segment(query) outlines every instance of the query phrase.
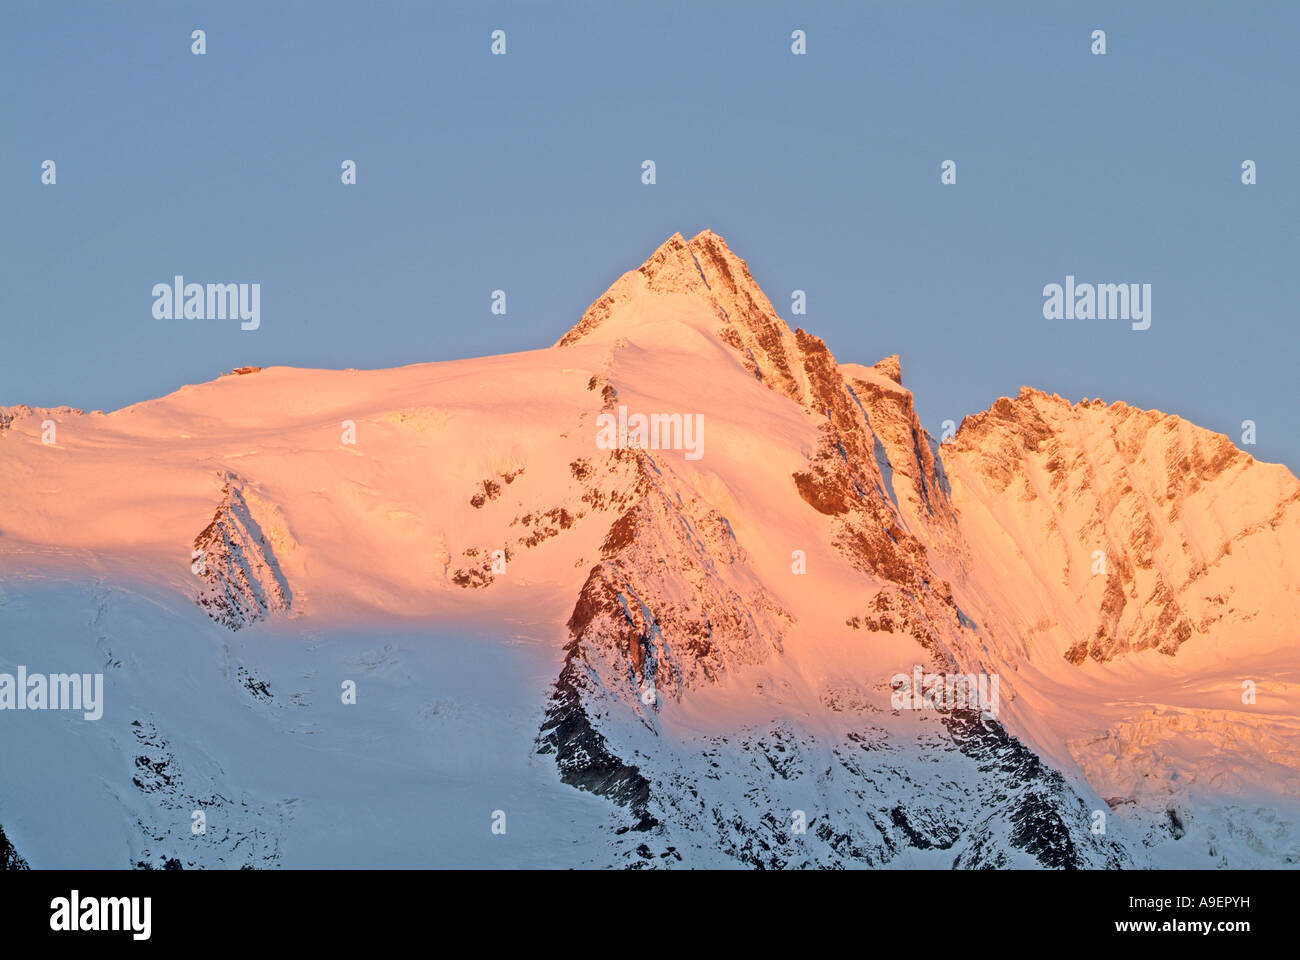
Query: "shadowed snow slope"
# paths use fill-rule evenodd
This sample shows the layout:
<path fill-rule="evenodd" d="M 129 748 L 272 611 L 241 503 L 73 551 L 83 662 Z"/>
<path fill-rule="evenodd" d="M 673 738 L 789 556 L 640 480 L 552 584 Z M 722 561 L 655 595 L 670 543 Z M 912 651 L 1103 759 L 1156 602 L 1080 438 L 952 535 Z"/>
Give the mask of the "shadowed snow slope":
<path fill-rule="evenodd" d="M 897 356 L 870 366 L 839 364 L 819 338 L 783 323 L 741 260 L 710 232 L 672 236 L 638 269 L 623 275 L 551 349 L 378 371 L 271 368 L 194 386 L 110 414 L 0 408 L 0 673 L 104 673 L 104 714 L 0 711 L 6 766 L 0 822 L 15 851 L 33 866 L 206 865 L 1048 866 L 1287 865 L 1300 859 L 1300 746 L 1297 742 L 1297 479 L 1178 418 L 1097 401 L 1074 404 L 1027 389 L 973 417 L 942 447 L 920 426 Z M 894 677 L 916 671 L 991 677 L 993 701 L 900 710 Z"/>

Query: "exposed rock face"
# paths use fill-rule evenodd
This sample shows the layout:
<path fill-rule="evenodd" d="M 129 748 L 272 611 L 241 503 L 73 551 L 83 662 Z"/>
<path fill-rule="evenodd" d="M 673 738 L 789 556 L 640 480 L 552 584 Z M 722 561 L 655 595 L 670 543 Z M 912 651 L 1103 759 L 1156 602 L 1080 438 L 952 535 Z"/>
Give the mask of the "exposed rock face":
<path fill-rule="evenodd" d="M 624 855 L 630 866 L 651 866 L 720 853 L 734 864 L 771 869 L 807 867 L 881 867 L 916 864 L 969 868 L 1046 867 L 1063 869 L 1131 867 L 1132 861 L 1119 844 L 1090 832 L 1091 808 L 1061 778 L 992 719 L 958 712 L 908 733 L 887 725 L 875 709 L 841 693 L 826 703 L 845 723 L 839 733 L 811 732 L 796 722 L 775 720 L 726 736 L 705 736 L 680 743 L 645 726 L 619 730 L 612 741 L 599 730 L 618 730 L 618 708 L 604 696 L 599 672 L 583 661 L 574 642 L 548 713 L 540 753 L 555 753 L 562 780 L 607 797 L 629 808 L 631 837 Z"/>
<path fill-rule="evenodd" d="M 138 823 L 141 835 L 132 858 L 136 869 L 182 869 L 202 865 L 189 857 L 184 862 L 172 852 L 186 850 L 193 838 L 190 829 L 192 811 L 202 809 L 206 815 L 203 842 L 209 865 L 225 868 L 275 868 L 279 858 L 279 813 L 244 798 L 225 795 L 221 790 L 229 788 L 204 773 L 187 771 L 153 721 L 137 720 L 131 722 L 134 758 L 133 788 L 168 815 L 153 824 Z"/>
<path fill-rule="evenodd" d="M 192 569 L 203 583 L 195 600 L 212 619 L 236 631 L 275 612 L 287 612 L 291 606 L 292 592 L 278 562 L 271 540 L 253 515 L 238 477 L 225 475 L 220 502 L 212 520 L 195 539 Z"/>
<path fill-rule="evenodd" d="M 548 705 L 539 740 L 539 752 L 555 754 L 564 781 L 628 805 L 637 816 L 639 831 L 655 821 L 648 811 L 650 784 L 636 767 L 616 757 L 591 716 L 609 711 L 635 715 L 652 731 L 662 697 L 680 699 L 690 689 L 712 684 L 730 668 L 759 662 L 777 650 L 789 619 L 744 566 L 745 558 L 726 519 L 705 504 L 688 503 L 672 491 L 669 467 L 658 467 L 648 450 L 622 450 L 611 453 L 605 466 L 610 476 L 624 478 L 626 485 L 614 496 L 601 496 L 599 480 L 583 499 L 614 518 L 600 547 L 600 561 L 591 567 L 567 626 L 570 634 L 564 666 Z M 574 475 L 594 481 L 593 466 L 575 463 Z"/>
<path fill-rule="evenodd" d="M 698 296 L 710 304 L 720 319 L 716 335 L 740 354 L 747 368 L 766 384 L 804 406 L 810 401 L 809 386 L 801 368 L 801 357 L 795 339 L 752 277 L 744 261 L 730 252 L 722 238 L 707 230 L 688 241 L 676 232 L 637 269 L 624 275 L 587 309 L 580 321 L 556 343 L 561 346 L 574 343 L 601 326 L 623 304 L 642 291 Z"/>
<path fill-rule="evenodd" d="M 1283 556 L 1300 523 L 1300 487 L 1286 469 L 1257 463 L 1224 437 L 1162 413 L 1094 400 L 1076 404 L 1024 387 L 1016 399 L 1001 398 L 988 411 L 966 418 L 944 453 L 950 471 L 960 475 L 956 502 L 965 524 L 995 524 L 1008 534 L 987 542 L 1004 553 L 986 558 L 1045 588 L 1021 595 L 1023 622 L 1058 622 L 1069 635 L 1061 654 L 1076 665 L 1087 659 L 1104 662 L 1130 652 L 1152 649 L 1171 656 L 1197 636 L 1241 630 L 1263 609 L 1292 593 L 1276 562 L 1261 558 Z M 1049 568 L 1031 569 L 1026 556 L 1048 556 Z M 1238 489 L 1265 491 L 1265 499 L 1242 500 Z"/>
<path fill-rule="evenodd" d="M 929 611 L 926 615 L 956 621 L 950 588 L 929 570 L 924 547 L 913 529 L 925 513 L 925 525 L 953 526 L 941 464 L 914 413 L 910 394 L 902 388 L 897 357 L 887 358 L 875 369 L 839 366 L 823 341 L 801 329 L 791 332 L 753 279 L 745 263 L 715 234 L 706 230 L 687 242 L 676 233 L 637 270 L 623 276 L 559 343 L 575 343 L 601 326 L 638 291 L 697 296 L 711 304 L 724 323 L 714 332 L 764 384 L 823 420 L 820 441 L 806 468 L 791 477 L 800 496 L 814 509 L 837 519 L 836 547 L 859 569 L 903 588 L 905 600 Z M 907 487 L 908 510 L 899 509 L 895 471 Z M 887 428 L 882 434 L 872 428 L 876 418 Z M 852 384 L 845 376 L 857 372 Z"/>
<path fill-rule="evenodd" d="M 801 497 L 815 509 L 834 518 L 837 529 L 832 542 L 851 565 L 879 586 L 874 601 L 904 613 L 897 620 L 939 666 L 951 665 L 954 659 L 937 637 L 943 632 L 968 628 L 954 602 L 951 585 L 932 569 L 925 542 L 949 544 L 955 537 L 945 478 L 912 408 L 911 396 L 898 382 L 862 368 L 838 366 L 823 341 L 799 329 L 795 335 L 810 386 L 813 409 L 826 412 L 819 445 L 810 459 L 809 468 L 792 477 Z"/>
<path fill-rule="evenodd" d="M 533 668 L 516 688 L 509 668 L 454 684 L 488 706 L 406 704 L 439 731 L 439 759 L 471 740 L 450 781 L 485 755 L 521 757 L 520 731 L 547 760 L 521 763 L 560 816 L 601 807 L 563 784 L 606 798 L 614 829 L 565 864 L 652 866 L 1145 867 L 1147 851 L 1180 844 L 1168 861 L 1188 864 L 1193 844 L 1217 863 L 1295 865 L 1300 832 L 1272 813 L 1300 795 L 1291 643 L 1299 616 L 1300 483 L 1175 417 L 1024 391 L 969 419 L 943 448 L 923 430 L 896 355 L 867 366 L 838 362 L 823 340 L 783 322 L 739 258 L 709 231 L 687 240 L 677 234 L 608 290 L 553 350 L 364 373 L 275 369 L 194 387 L 128 410 L 58 426 L 71 457 L 41 444 L 42 410 L 0 407 L 1 565 L 147 545 L 165 585 L 192 536 L 198 605 L 231 631 L 292 610 L 313 633 L 371 616 L 386 631 L 390 616 L 436 631 L 457 620 L 532 639 L 551 685 L 540 698 Z M 281 834 L 298 802 L 250 801 L 220 774 L 218 755 L 188 749 L 195 730 L 163 712 L 125 730 L 124 799 L 145 801 L 132 862 L 145 866 L 278 865 Z M 218 641 L 235 703 L 298 735 L 292 676 L 238 660 L 264 644 Z M 1001 680 L 1001 706 L 977 715 L 962 705 L 903 704 L 890 694 L 913 670 Z M 688 442 L 611 441 L 597 425 L 636 413 L 707 425 L 708 453 Z M 405 670 L 387 648 L 356 661 L 391 692 L 419 694 L 432 671 Z M 215 804 L 242 822 L 197 857 L 182 812 Z M 96 594 L 88 632 L 112 669 L 131 669 L 128 645 L 105 625 L 107 604 Z M 1206 785 L 1241 798 L 1210 832 L 1196 790 Z M 1237 705 L 1238 665 L 1258 677 L 1259 703 Z M 1105 807 L 1116 813 L 1109 835 L 1091 831 Z M 211 463 L 237 464 L 218 486 L 211 486 Z M 84 494 L 97 485 L 114 495 L 108 510 Z M 475 663 L 488 645 L 466 644 L 462 657 Z M 429 759 L 422 739 L 411 762 Z"/>
<path fill-rule="evenodd" d="M 640 498 L 614 521 L 601 547 L 601 562 L 591 568 L 569 626 L 589 660 L 617 651 L 614 667 L 633 678 L 642 701 L 656 702 L 658 696 L 680 696 L 683 690 L 714 681 L 732 665 L 757 663 L 778 647 L 786 618 L 744 566 L 744 556 L 725 518 L 706 505 L 680 504 L 668 494 L 644 451 L 636 452 Z"/>
<path fill-rule="evenodd" d="M 660 710 L 707 693 L 729 673 L 784 655 L 784 637 L 798 625 L 765 590 L 725 516 L 697 497 L 669 463 L 656 461 L 648 451 L 618 451 L 605 460 L 575 465 L 574 476 L 599 488 L 594 476 L 620 477 L 615 495 L 584 500 L 610 519 L 607 533 L 567 623 L 571 640 L 537 740 L 539 752 L 555 755 L 562 780 L 628 807 L 638 846 L 626 854 L 635 866 L 677 861 L 701 837 L 739 863 L 765 867 L 808 865 L 887 865 L 918 851 L 943 852 L 945 866 L 985 867 L 1035 864 L 1054 867 L 1114 866 L 1127 862 L 1122 849 L 1089 834 L 1089 807 L 1062 779 L 991 718 L 944 713 L 942 723 L 907 733 L 871 722 L 880 697 L 865 689 L 827 694 L 848 729 L 827 739 L 785 722 L 754 726 L 742 736 L 682 740 L 661 724 Z M 677 234 L 597 300 L 559 345 L 573 344 L 622 322 L 621 312 L 648 296 L 691 297 L 707 303 L 720 322 L 712 332 L 758 380 L 818 421 L 816 448 L 790 481 L 806 507 L 832 520 L 834 550 L 862 578 L 863 602 L 847 625 L 866 632 L 907 635 L 917 642 L 917 659 L 937 669 L 955 668 L 954 639 L 975 629 L 955 604 L 951 585 L 932 570 L 925 543 L 958 552 L 960 545 L 948 482 L 933 441 L 920 426 L 896 356 L 871 367 L 839 366 L 822 340 L 801 329 L 791 332 L 722 239 L 706 231 L 688 242 Z M 618 403 L 618 389 L 602 374 L 589 383 L 606 412 Z M 787 812 L 815 806 L 805 833 L 792 834 Z M 912 761 L 928 757 L 924 774 Z"/>
<path fill-rule="evenodd" d="M 1010 852 L 1017 849 L 1032 856 L 1044 866 L 1057 869 L 1116 868 L 1130 865 L 1122 846 L 1092 833 L 1090 808 L 1068 788 L 1059 772 L 1051 769 L 994 721 L 971 711 L 952 711 L 943 721 L 960 751 L 980 764 L 982 770 L 994 775 L 989 785 L 995 787 L 986 799 L 989 815 L 980 821 L 966 850 L 955 859 L 952 866 L 997 869 L 1014 865 Z"/>
<path fill-rule="evenodd" d="M 912 394 L 901 385 L 901 366 L 897 356 L 891 356 L 869 368 L 851 364 L 841 365 L 847 384 L 861 405 L 880 444 L 883 457 L 876 456 L 885 465 L 887 484 L 900 513 L 911 529 L 951 541 L 955 533 L 956 522 L 950 498 L 950 488 L 938 450 L 938 445 L 922 426 L 915 411 Z"/>
<path fill-rule="evenodd" d="M 901 366 L 900 356 L 894 354 L 879 361 L 871 368 L 874 372 L 892 381 L 899 386 L 902 387 Z"/>
<path fill-rule="evenodd" d="M 674 233 L 638 270 L 623 275 L 558 344 L 576 343 L 599 328 L 639 291 L 694 296 L 709 302 L 724 322 L 715 333 L 763 383 L 823 420 L 820 442 L 806 469 L 791 476 L 797 491 L 811 507 L 840 521 L 837 545 L 858 567 L 923 595 L 937 578 L 929 574 L 923 546 L 910 529 L 925 513 L 927 524 L 953 525 L 946 482 L 928 436 L 917 421 L 910 394 L 902 388 L 897 356 L 885 359 L 875 369 L 839 366 L 823 341 L 801 329 L 790 332 L 743 263 L 716 234 L 706 230 L 689 241 Z M 899 509 L 897 487 L 906 485 L 908 509 Z M 940 588 L 937 599 L 950 604 L 947 588 Z M 885 430 L 872 429 L 878 418 Z"/>
<path fill-rule="evenodd" d="M 20 871 L 30 869 L 28 863 L 15 849 L 5 834 L 2 826 L 0 826 L 0 871 Z"/>

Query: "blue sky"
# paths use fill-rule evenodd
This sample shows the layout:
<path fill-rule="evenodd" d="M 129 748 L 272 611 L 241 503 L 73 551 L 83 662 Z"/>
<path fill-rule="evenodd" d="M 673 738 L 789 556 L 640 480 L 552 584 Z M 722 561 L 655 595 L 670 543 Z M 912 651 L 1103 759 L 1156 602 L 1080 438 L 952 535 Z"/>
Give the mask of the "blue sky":
<path fill-rule="evenodd" d="M 869 363 L 895 352 L 930 432 L 1028 384 L 1074 399 L 1099 396 L 1178 414 L 1240 441 L 1242 420 L 1257 422 L 1256 457 L 1300 468 L 1295 280 L 1300 246 L 1299 5 L 804 3 L 78 3 L 5 0 L 0 18 L 0 402 L 112 410 L 246 364 L 373 368 L 548 346 L 612 282 L 675 231 L 716 230 L 747 263 L 782 315 L 824 338 L 839 360 Z M 262 328 L 244 333 L 237 322 L 153 319 L 151 287 L 180 273 L 193 282 L 260 282 Z M 1082 281 L 1151 283 L 1153 326 L 1139 333 L 1120 320 L 1044 321 L 1042 288 L 1070 274 Z M 489 55 L 491 30 L 507 31 L 507 56 Z M 807 291 L 807 316 L 790 317 L 792 290 Z M 507 290 L 508 314 L 490 314 L 491 290 Z M 1107 55 L 1090 55 L 1092 30 L 1107 31 Z M 807 56 L 790 54 L 793 29 L 807 31 Z M 940 163 L 957 161 L 957 185 L 940 184 Z M 207 55 L 190 54 L 193 29 L 206 30 Z M 1244 159 L 1257 162 L 1258 185 L 1240 184 Z M 340 184 L 340 163 L 357 162 L 357 185 Z M 656 161 L 657 184 L 641 184 L 642 160 Z M 40 183 L 45 159 L 57 162 L 57 185 Z"/>

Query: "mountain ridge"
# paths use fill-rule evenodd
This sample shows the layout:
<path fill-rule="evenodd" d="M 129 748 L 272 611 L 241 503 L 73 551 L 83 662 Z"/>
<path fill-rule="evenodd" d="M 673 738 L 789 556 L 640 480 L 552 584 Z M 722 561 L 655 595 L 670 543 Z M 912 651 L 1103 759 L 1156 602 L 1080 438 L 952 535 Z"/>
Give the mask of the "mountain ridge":
<path fill-rule="evenodd" d="M 469 623 L 523 634 L 550 652 L 552 669 L 519 750 L 552 764 L 557 782 L 613 801 L 620 826 L 596 861 L 613 864 L 1142 866 L 1187 856 L 1200 863 L 1261 863 L 1226 838 L 1264 829 L 1247 792 L 1295 801 L 1300 759 L 1265 745 L 1291 742 L 1297 691 L 1290 627 L 1300 617 L 1297 482 L 1286 468 L 1260 464 L 1220 435 L 1124 404 L 1072 403 L 1028 387 L 972 416 L 943 444 L 923 429 L 896 354 L 869 366 L 838 362 L 822 339 L 782 321 L 744 264 L 715 233 L 675 234 L 611 286 L 550 349 L 373 371 L 313 371 L 277 366 L 192 387 L 106 415 L 59 413 L 57 443 L 41 443 L 43 410 L 0 408 L 0 486 L 17 492 L 0 506 L 0 583 L 109 552 L 132 561 L 117 576 L 141 577 L 191 605 L 173 612 L 208 643 L 228 645 L 188 616 L 237 632 L 246 659 L 259 638 L 341 632 L 343 623 Z M 895 707 L 893 678 L 913 671 L 1000 678 L 998 715 Z M 600 421 L 621 412 L 702 418 L 701 458 L 670 444 L 600 447 Z M 1168 758 L 1234 743 L 1204 785 L 1188 763 L 1148 764 L 1139 745 L 1155 737 Z M 1230 709 L 1244 669 L 1255 671 L 1266 709 Z M 1276 858 L 1300 857 L 1300 832 L 1286 825 Z M 1273 786 L 1239 772 L 1270 752 Z M 1111 834 L 1094 832 L 1097 812 L 1112 815 Z"/>

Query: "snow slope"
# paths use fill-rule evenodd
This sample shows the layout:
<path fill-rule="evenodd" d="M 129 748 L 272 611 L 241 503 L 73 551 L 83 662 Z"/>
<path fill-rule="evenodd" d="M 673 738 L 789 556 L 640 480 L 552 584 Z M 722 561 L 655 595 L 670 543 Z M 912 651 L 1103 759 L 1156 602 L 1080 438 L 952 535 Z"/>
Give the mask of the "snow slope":
<path fill-rule="evenodd" d="M 1222 438 L 1161 414 L 1024 393 L 970 419 L 942 448 L 920 427 L 896 356 L 871 367 L 838 363 L 822 341 L 781 321 L 739 257 L 708 230 L 689 241 L 677 234 L 610 288 L 554 347 L 526 353 L 374 371 L 268 368 L 199 385 L 109 414 L 2 408 L 0 416 L 0 670 L 104 672 L 105 716 L 0 711 L 4 764 L 0 826 L 32 866 L 541 865 L 1002 866 L 1289 865 L 1300 857 L 1296 724 L 1297 482 L 1284 468 L 1257 463 Z M 997 675 L 997 713 L 895 709 L 890 678 L 916 669 Z M 701 456 L 653 444 L 605 449 L 600 426 L 621 412 L 701 417 Z M 208 816 L 206 834 L 190 831 L 195 809 Z M 1256 703 L 1242 703 L 1242 679 L 1255 682 Z M 1107 573 L 1092 574 L 1095 549 L 1105 551 Z"/>

